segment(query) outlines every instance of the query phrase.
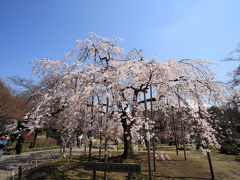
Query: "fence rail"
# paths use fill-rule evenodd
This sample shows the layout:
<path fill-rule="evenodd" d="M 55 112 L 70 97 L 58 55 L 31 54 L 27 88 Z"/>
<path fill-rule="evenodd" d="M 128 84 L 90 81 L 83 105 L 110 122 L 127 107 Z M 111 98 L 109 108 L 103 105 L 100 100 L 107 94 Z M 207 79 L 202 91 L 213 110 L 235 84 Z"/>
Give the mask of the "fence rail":
<path fill-rule="evenodd" d="M 27 162 L 20 165 L 17 169 L 10 171 L 10 172 L 7 179 L 9 180 L 13 180 L 17 179 L 21 180 L 24 176 L 27 170 L 31 169 L 32 168 L 36 167 L 40 164 L 47 161 L 56 159 L 62 156 L 59 154 L 55 154 L 51 152 L 49 154 L 44 157 L 38 157 L 36 156 L 41 155 L 36 153 L 33 157 L 37 157 L 34 159 L 32 159 L 28 161 Z"/>

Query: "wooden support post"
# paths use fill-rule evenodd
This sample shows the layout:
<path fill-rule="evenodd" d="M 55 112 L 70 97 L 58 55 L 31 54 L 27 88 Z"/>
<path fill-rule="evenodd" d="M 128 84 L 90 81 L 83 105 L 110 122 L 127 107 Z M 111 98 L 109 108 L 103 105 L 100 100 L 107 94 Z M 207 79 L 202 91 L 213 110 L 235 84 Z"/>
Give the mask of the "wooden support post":
<path fill-rule="evenodd" d="M 91 161 L 91 157 L 92 153 L 91 155 L 92 151 L 92 131 L 90 131 L 89 134 L 89 139 L 90 137 L 89 144 L 89 154 L 88 161 Z M 91 105 L 91 121 L 90 125 L 92 126 L 93 125 L 94 117 L 94 107 L 93 109 L 94 105 L 94 96 L 92 96 Z M 94 78 L 93 79 L 94 81 Z"/>
<path fill-rule="evenodd" d="M 153 156 L 154 168 L 154 172 L 156 172 L 156 156 L 155 149 L 156 151 L 155 147 L 156 149 L 155 144 L 155 138 L 153 138 Z"/>
<path fill-rule="evenodd" d="M 89 154 L 88 161 L 91 161 L 91 154 L 92 144 L 92 140 L 90 140 L 89 143 Z"/>
<path fill-rule="evenodd" d="M 180 118 L 181 128 L 182 141 L 183 145 L 184 155 L 184 160 L 187 160 L 186 153 L 186 145 L 184 144 L 186 144 L 185 140 L 185 136 L 183 122 L 182 116 L 180 110 L 181 108 L 180 99 L 178 96 L 178 109 L 179 107 L 178 112 L 178 117 Z M 179 92 L 179 88 L 177 91 Z"/>
<path fill-rule="evenodd" d="M 186 151 L 185 138 L 183 137 L 184 138 L 183 141 L 184 155 L 184 159 L 186 162 L 187 158 Z"/>
<path fill-rule="evenodd" d="M 99 139 L 100 137 L 99 148 L 99 163 L 101 160 L 102 146 L 102 129 L 103 125 L 102 118 L 102 114 L 100 117 L 101 130 L 100 131 L 100 135 Z"/>
<path fill-rule="evenodd" d="M 131 180 L 131 173 L 128 173 L 128 175 L 127 179 L 130 180 Z"/>
<path fill-rule="evenodd" d="M 119 150 L 119 145 L 118 147 L 119 144 L 118 139 L 116 144 L 117 146 L 117 153 Z"/>
<path fill-rule="evenodd" d="M 60 146 L 60 155 L 62 156 L 63 151 L 62 146 L 61 144 Z"/>
<path fill-rule="evenodd" d="M 181 131 L 182 139 L 184 154 L 184 160 L 186 161 L 187 160 L 186 151 L 186 146 L 185 143 L 186 145 L 185 139 L 185 135 L 184 131 L 183 127 L 184 129 L 182 119 L 180 120 L 181 122 Z"/>
<path fill-rule="evenodd" d="M 97 171 L 93 170 L 93 180 L 96 180 L 96 172 Z"/>
<path fill-rule="evenodd" d="M 172 105 L 171 109 L 172 107 L 172 116 L 173 126 L 174 136 L 175 142 L 176 152 L 177 157 L 179 153 L 178 152 L 178 140 L 176 131 L 176 127 L 174 113 L 174 108 Z"/>
<path fill-rule="evenodd" d="M 155 138 L 154 137 L 152 138 L 153 142 L 153 156 L 154 168 L 154 172 L 156 172 L 156 161 L 155 146 Z M 153 121 L 153 103 L 152 98 L 153 100 L 152 93 L 152 85 L 150 85 L 150 96 L 151 102 L 150 100 L 151 104 L 151 121 Z"/>
<path fill-rule="evenodd" d="M 8 156 L 8 144 L 5 146 L 7 146 L 6 149 L 6 155 L 5 158 L 6 156 L 5 160 L 5 164 L 7 164 Z"/>
<path fill-rule="evenodd" d="M 65 145 L 64 143 L 63 150 L 63 155 L 65 158 L 66 147 L 65 149 Z"/>
<path fill-rule="evenodd" d="M 99 151 L 99 163 L 101 161 L 101 157 L 102 143 L 102 132 L 100 132 L 100 138 Z"/>
<path fill-rule="evenodd" d="M 21 164 L 18 169 L 18 176 L 19 180 L 23 179 L 22 178 L 23 168 Z"/>
<path fill-rule="evenodd" d="M 215 178 L 215 177 L 214 173 L 211 159 L 210 152 L 207 152 L 207 155 L 210 169 L 212 179 L 214 180 Z"/>
<path fill-rule="evenodd" d="M 149 176 L 149 180 L 152 180 L 152 176 L 151 167 L 151 161 L 150 157 L 151 159 L 150 148 L 150 142 L 149 140 L 147 144 L 148 144 L 147 150 L 148 152 L 148 166 Z"/>
<path fill-rule="evenodd" d="M 87 152 L 87 148 L 85 144 L 84 145 L 84 154 L 85 156 Z"/>
<path fill-rule="evenodd" d="M 107 148 L 108 140 L 106 136 L 105 141 L 105 152 L 104 159 L 106 163 L 107 161 Z"/>
<path fill-rule="evenodd" d="M 107 145 L 108 141 L 107 143 L 108 140 L 106 136 L 105 141 L 105 150 L 104 161 L 107 162 Z M 108 172 L 104 171 L 104 180 L 107 180 L 107 173 Z"/>
<path fill-rule="evenodd" d="M 149 180 L 152 180 L 151 164 L 151 162 L 150 155 L 151 157 L 150 150 L 150 139 L 147 139 L 147 145 L 148 159 L 148 166 L 149 176 Z M 144 99 L 145 113 L 145 121 L 147 121 L 147 110 L 146 95 L 146 89 L 144 92 Z M 149 130 L 148 128 L 148 133 L 150 133 Z M 147 136 L 146 138 L 148 138 Z M 148 122 L 149 124 L 149 121 Z"/>
<path fill-rule="evenodd" d="M 109 138 L 105 137 L 105 158 L 104 156 L 105 162 L 107 162 L 107 151 L 108 139 Z M 110 99 L 106 98 L 106 123 L 108 120 L 108 110 L 109 106 L 108 108 L 109 104 L 109 100 Z M 104 180 L 107 180 L 107 173 L 108 172 L 104 171 Z"/>
<path fill-rule="evenodd" d="M 13 180 L 15 176 L 15 170 L 13 170 L 11 174 L 10 172 L 10 179 Z"/>
<path fill-rule="evenodd" d="M 69 149 L 69 158 L 73 157 L 72 156 L 72 144 Z"/>

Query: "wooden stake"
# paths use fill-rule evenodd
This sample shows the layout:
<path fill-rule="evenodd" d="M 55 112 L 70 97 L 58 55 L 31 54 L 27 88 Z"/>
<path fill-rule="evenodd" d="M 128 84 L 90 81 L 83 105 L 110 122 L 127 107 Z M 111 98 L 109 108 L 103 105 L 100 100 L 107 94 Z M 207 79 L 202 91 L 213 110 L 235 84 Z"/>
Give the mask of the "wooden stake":
<path fill-rule="evenodd" d="M 178 152 L 178 140 L 176 132 L 175 118 L 174 115 L 174 108 L 172 105 L 172 118 L 173 124 L 174 136 L 175 140 L 176 152 L 177 157 L 179 153 Z"/>
<path fill-rule="evenodd" d="M 127 179 L 130 180 L 131 180 L 131 173 L 128 173 L 128 175 Z"/>
<path fill-rule="evenodd" d="M 154 172 L 156 172 L 156 161 L 155 146 L 155 138 L 154 137 L 152 138 L 153 142 L 153 156 L 154 168 Z M 150 96 L 151 102 L 150 100 L 151 104 L 151 121 L 153 121 L 153 109 L 152 94 L 152 85 L 150 85 Z"/>
<path fill-rule="evenodd" d="M 94 169 L 93 174 L 93 180 L 96 180 L 96 171 Z"/>
<path fill-rule="evenodd" d="M 23 167 L 21 164 L 18 169 L 18 176 L 19 180 L 21 180 L 22 179 Z"/>
<path fill-rule="evenodd" d="M 156 156 L 155 149 L 156 151 L 155 147 L 156 149 L 155 144 L 155 138 L 153 138 L 153 158 L 154 168 L 154 172 L 156 172 Z"/>
<path fill-rule="evenodd" d="M 182 139 L 184 154 L 184 160 L 187 160 L 186 153 L 185 140 L 185 136 L 183 122 L 182 117 L 181 119 L 180 108 L 181 108 L 180 101 L 179 97 L 178 96 L 178 101 L 179 111 L 178 109 L 179 115 L 181 126 L 181 131 Z"/>
<path fill-rule="evenodd" d="M 186 161 L 187 160 L 186 153 L 185 140 L 183 129 L 183 123 L 181 118 L 180 122 L 181 120 L 181 132 L 183 144 L 184 156 L 184 160 Z"/>
<path fill-rule="evenodd" d="M 91 127 L 93 125 L 94 115 L 93 109 L 94 103 L 94 96 L 92 96 L 92 99 L 91 104 L 92 102 L 91 107 Z M 89 156 L 88 160 L 91 161 L 91 156 L 92 142 L 92 138 L 91 140 L 92 136 L 92 132 L 90 132 L 89 148 Z"/>
<path fill-rule="evenodd" d="M 119 144 L 118 139 L 116 144 L 117 146 L 117 153 L 119 150 L 119 145 L 118 147 Z"/>
<path fill-rule="evenodd" d="M 101 161 L 101 155 L 102 141 L 102 132 L 100 132 L 100 138 L 99 151 L 99 161 Z"/>
<path fill-rule="evenodd" d="M 107 161 L 107 148 L 108 140 L 106 136 L 105 138 L 105 152 L 104 159 L 106 163 Z M 108 112 L 109 100 L 107 97 L 106 102 L 106 122 L 108 119 Z M 107 173 L 108 172 L 104 171 L 104 180 L 107 180 Z"/>
<path fill-rule="evenodd" d="M 99 163 L 101 161 L 101 157 L 102 147 L 102 125 L 103 127 L 102 120 L 102 116 L 100 116 L 100 122 L 101 126 L 100 137 L 99 136 L 100 140 L 99 144 L 100 142 L 99 147 Z"/>
<path fill-rule="evenodd" d="M 151 140 L 147 139 L 147 145 L 148 159 L 148 166 L 149 176 L 149 180 L 152 180 L 151 163 L 150 154 L 151 156 L 150 151 L 150 141 Z M 144 91 L 144 99 L 145 113 L 145 122 L 147 119 L 147 111 L 146 96 L 146 91 Z M 149 128 L 148 131 L 149 133 Z"/>
<path fill-rule="evenodd" d="M 69 155 L 71 159 L 72 156 L 72 144 L 69 149 Z"/>
<path fill-rule="evenodd" d="M 92 140 L 90 140 L 89 143 L 89 154 L 88 161 L 91 161 L 91 154 L 92 144 Z"/>
<path fill-rule="evenodd" d="M 84 145 L 84 154 L 85 156 L 87 152 L 87 148 L 85 144 Z"/>
<path fill-rule="evenodd" d="M 207 155 L 210 169 L 212 179 L 215 179 L 215 177 L 214 173 L 211 159 L 210 152 L 207 152 Z"/>
<path fill-rule="evenodd" d="M 108 140 L 106 136 L 105 141 L 105 150 L 104 161 L 107 162 L 107 146 Z M 108 172 L 104 171 L 104 180 L 107 180 L 107 173 Z"/>

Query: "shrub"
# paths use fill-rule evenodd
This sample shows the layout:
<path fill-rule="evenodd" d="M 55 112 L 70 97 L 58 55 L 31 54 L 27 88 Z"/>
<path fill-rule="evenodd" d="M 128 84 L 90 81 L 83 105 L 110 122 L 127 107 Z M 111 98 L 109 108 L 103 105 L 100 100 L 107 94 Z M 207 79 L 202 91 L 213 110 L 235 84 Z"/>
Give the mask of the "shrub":
<path fill-rule="evenodd" d="M 225 154 L 229 154 L 236 155 L 240 154 L 240 150 L 237 146 L 236 144 L 232 143 L 223 143 L 221 146 L 221 147 L 220 151 Z"/>
<path fill-rule="evenodd" d="M 54 130 L 48 130 L 46 133 L 46 137 L 48 137 L 49 139 L 49 137 L 54 139 L 57 140 L 58 145 L 62 144 L 61 143 L 61 132 L 53 129 Z"/>

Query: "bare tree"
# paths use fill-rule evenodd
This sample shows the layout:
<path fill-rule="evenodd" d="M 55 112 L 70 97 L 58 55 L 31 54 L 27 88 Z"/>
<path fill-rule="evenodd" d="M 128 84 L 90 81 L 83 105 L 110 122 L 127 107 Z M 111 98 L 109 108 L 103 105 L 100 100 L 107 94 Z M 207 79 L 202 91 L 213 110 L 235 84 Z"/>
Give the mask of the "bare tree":
<path fill-rule="evenodd" d="M 0 131 L 3 131 L 5 125 L 12 123 L 15 120 L 20 121 L 26 112 L 26 107 L 25 105 L 27 100 L 25 97 L 15 93 L 11 90 L 11 88 L 6 85 L 3 80 L 0 79 Z"/>
<path fill-rule="evenodd" d="M 224 60 L 227 61 L 236 61 L 240 62 L 240 43 L 239 43 L 236 49 L 235 49 L 231 52 L 229 54 Z M 240 66 L 239 64 L 233 72 L 233 76 L 231 82 L 234 87 L 235 85 L 235 87 L 240 85 Z"/>

